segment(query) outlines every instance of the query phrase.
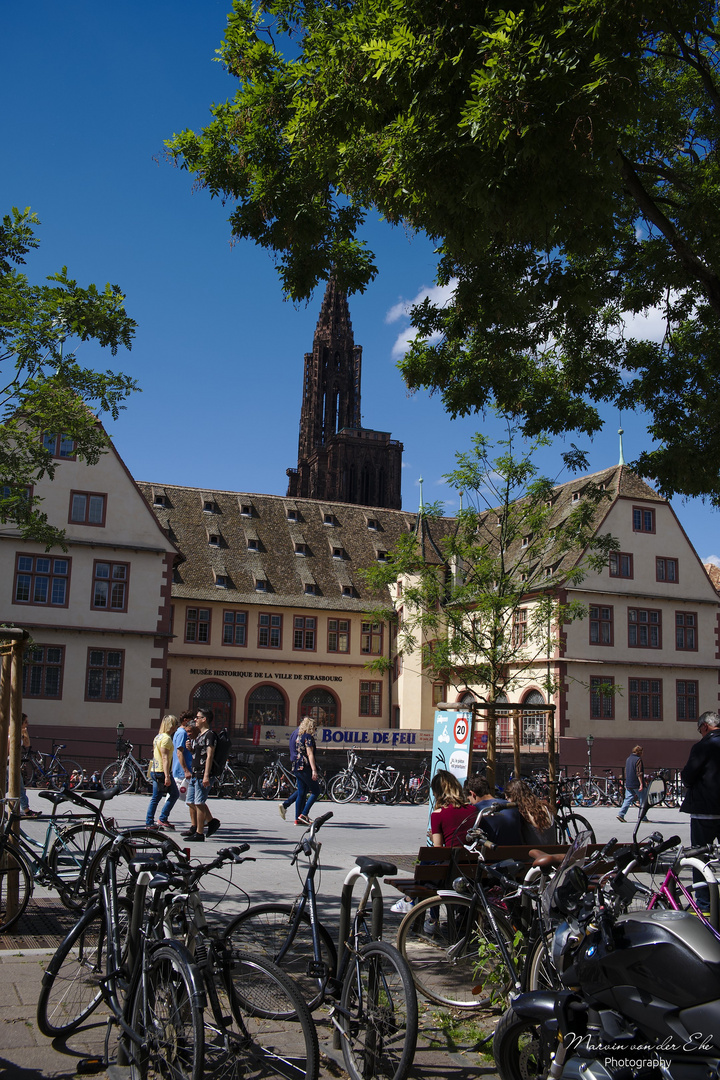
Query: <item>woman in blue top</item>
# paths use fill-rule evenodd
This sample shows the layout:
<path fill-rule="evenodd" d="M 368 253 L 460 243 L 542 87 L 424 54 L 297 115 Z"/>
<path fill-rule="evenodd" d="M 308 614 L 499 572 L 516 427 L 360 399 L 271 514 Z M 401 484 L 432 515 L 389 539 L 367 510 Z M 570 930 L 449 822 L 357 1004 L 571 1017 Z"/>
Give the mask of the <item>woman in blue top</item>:
<path fill-rule="evenodd" d="M 315 758 L 316 743 L 314 737 L 317 727 L 317 721 L 310 717 L 304 717 L 299 725 L 297 738 L 295 746 L 296 754 L 294 769 L 297 784 L 296 807 L 296 825 L 307 825 L 311 824 L 308 814 L 319 794 L 318 776 Z"/>

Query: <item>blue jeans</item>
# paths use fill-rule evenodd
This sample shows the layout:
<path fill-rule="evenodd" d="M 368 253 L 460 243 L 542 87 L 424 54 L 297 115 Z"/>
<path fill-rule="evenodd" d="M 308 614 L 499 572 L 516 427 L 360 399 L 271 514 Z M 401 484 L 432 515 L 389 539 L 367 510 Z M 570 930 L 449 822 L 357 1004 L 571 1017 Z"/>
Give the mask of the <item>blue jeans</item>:
<path fill-rule="evenodd" d="M 627 811 L 631 805 L 636 801 L 640 807 L 640 799 L 641 793 L 639 789 L 630 789 L 626 787 L 625 792 L 625 798 L 619 811 L 618 816 L 625 817 Z"/>
<path fill-rule="evenodd" d="M 163 797 L 167 795 L 168 799 L 160 815 L 160 820 L 167 823 L 170 812 L 179 796 L 174 777 L 171 776 L 171 785 L 166 788 L 164 773 L 160 772 L 153 772 L 152 776 L 153 782 L 153 790 L 146 817 L 146 827 L 154 824 L 154 817 L 156 809 Z"/>
<path fill-rule="evenodd" d="M 297 786 L 296 801 L 296 820 L 302 815 L 307 815 L 319 794 L 319 782 L 312 779 L 312 774 L 310 769 L 305 769 L 295 773 Z"/>

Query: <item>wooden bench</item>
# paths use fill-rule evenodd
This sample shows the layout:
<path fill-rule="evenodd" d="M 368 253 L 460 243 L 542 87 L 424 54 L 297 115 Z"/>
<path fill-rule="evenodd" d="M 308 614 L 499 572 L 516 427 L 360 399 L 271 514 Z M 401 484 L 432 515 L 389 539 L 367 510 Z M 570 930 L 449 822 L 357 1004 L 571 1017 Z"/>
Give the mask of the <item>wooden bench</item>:
<path fill-rule="evenodd" d="M 413 899 L 421 899 L 434 894 L 440 889 L 452 888 L 452 881 L 460 875 L 475 877 L 478 855 L 462 847 L 424 847 L 419 850 L 413 877 L 398 877 L 384 878 L 385 882 Z M 538 845 L 519 845 L 515 846 L 499 846 L 485 851 L 483 862 L 490 863 L 510 860 L 529 864 L 533 861 L 528 852 L 538 849 Z M 542 845 L 542 850 L 549 854 L 566 854 L 569 845 Z"/>

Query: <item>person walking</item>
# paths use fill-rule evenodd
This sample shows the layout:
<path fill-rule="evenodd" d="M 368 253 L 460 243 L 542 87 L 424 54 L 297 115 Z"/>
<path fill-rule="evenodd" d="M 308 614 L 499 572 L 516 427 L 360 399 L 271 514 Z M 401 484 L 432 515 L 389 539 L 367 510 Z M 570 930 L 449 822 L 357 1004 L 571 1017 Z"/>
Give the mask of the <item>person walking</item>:
<path fill-rule="evenodd" d="M 195 719 L 194 712 L 187 710 L 180 715 L 178 726 L 173 737 L 173 758 L 172 771 L 179 794 L 179 798 L 185 801 L 187 795 L 188 783 L 192 775 L 192 741 L 195 730 Z"/>
<path fill-rule="evenodd" d="M 205 831 L 209 837 L 220 827 L 220 821 L 213 817 L 207 804 L 207 799 L 211 782 L 212 764 L 218 737 L 211 728 L 215 717 L 211 708 L 199 708 L 196 714 L 197 734 L 194 740 L 192 766 L 186 801 L 192 824 L 191 830 L 181 835 L 192 842 L 201 842 L 205 840 Z"/>
<path fill-rule="evenodd" d="M 642 745 L 636 745 L 626 760 L 625 769 L 625 796 L 616 819 L 624 823 L 627 810 L 636 801 L 640 809 L 642 808 L 641 795 L 645 788 L 644 768 L 642 759 L 643 749 Z"/>
<path fill-rule="evenodd" d="M 29 805 L 29 801 L 21 770 L 20 775 L 20 789 L 19 800 L 20 812 L 24 817 L 31 818 L 41 817 L 41 812 L 32 810 Z M 29 750 L 31 747 L 31 742 L 29 734 L 29 722 L 26 713 L 21 713 L 21 746 L 23 750 Z"/>
<path fill-rule="evenodd" d="M 315 757 L 316 744 L 314 737 L 317 727 L 317 721 L 310 717 L 304 717 L 299 726 L 295 747 L 297 752 L 294 767 L 297 785 L 296 804 L 296 825 L 310 825 L 311 821 L 308 815 L 311 808 L 319 794 L 318 776 Z"/>
<path fill-rule="evenodd" d="M 172 772 L 173 750 L 173 736 L 178 724 L 177 717 L 168 713 L 161 721 L 159 732 L 153 741 L 153 758 L 150 775 L 153 782 L 153 790 L 146 816 L 146 828 L 153 829 L 159 828 L 174 831 L 175 826 L 169 823 L 169 815 L 178 797 L 178 790 Z M 166 794 L 167 798 L 157 823 L 154 819 L 156 810 L 160 802 Z"/>
<path fill-rule="evenodd" d="M 698 728 L 701 738 L 692 748 L 687 762 L 681 773 L 681 780 L 687 790 L 679 811 L 690 815 L 690 836 L 691 846 L 705 846 L 720 838 L 720 717 L 716 712 L 706 711 L 699 717 Z"/>

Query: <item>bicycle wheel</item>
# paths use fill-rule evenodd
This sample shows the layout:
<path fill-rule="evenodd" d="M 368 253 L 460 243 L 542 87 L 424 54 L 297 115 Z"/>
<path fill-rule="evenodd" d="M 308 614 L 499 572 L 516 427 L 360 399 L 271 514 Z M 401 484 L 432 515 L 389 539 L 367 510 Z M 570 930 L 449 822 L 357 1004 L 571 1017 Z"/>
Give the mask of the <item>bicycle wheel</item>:
<path fill-rule="evenodd" d="M 276 770 L 272 767 L 264 770 L 260 775 L 258 783 L 258 789 L 262 798 L 268 800 L 276 799 L 278 797 L 279 779 Z"/>
<path fill-rule="evenodd" d="M 591 780 L 586 780 L 582 785 L 582 798 L 580 804 L 585 807 L 593 807 L 599 805 L 602 801 L 603 796 L 602 791 L 598 784 Z"/>
<path fill-rule="evenodd" d="M 543 938 L 538 938 L 534 943 L 528 956 L 523 977 L 523 990 L 527 992 L 539 990 L 562 990 L 562 983 L 552 961 L 552 947 L 555 935 L 549 931 Z"/>
<path fill-rule="evenodd" d="M 137 987 L 130 1009 L 130 1025 L 143 1041 L 142 1047 L 132 1046 L 128 1050 L 132 1080 L 201 1080 L 203 1073 L 204 1035 L 203 1011 L 197 991 L 201 981 L 186 950 L 176 942 L 153 948 L 148 958 L 146 970 Z"/>
<path fill-rule="evenodd" d="M 225 932 L 223 941 L 232 949 L 238 948 L 278 963 L 278 956 L 289 935 L 294 909 L 294 905 L 267 903 L 253 906 L 232 921 Z M 295 980 L 311 1010 L 315 1009 L 322 1001 L 318 977 L 308 975 L 308 965 L 314 961 L 314 954 L 311 923 L 308 913 L 304 912 L 300 920 L 296 934 L 289 949 L 280 962 L 282 969 Z M 330 934 L 322 925 L 318 924 L 321 955 L 326 975 L 333 975 L 336 968 L 336 949 Z"/>
<path fill-rule="evenodd" d="M 451 897 L 429 897 L 413 907 L 403 920 L 397 934 L 397 948 L 410 967 L 415 985 L 420 993 L 435 1003 L 467 1010 L 483 1008 L 503 997 L 511 990 L 512 982 L 496 943 L 493 931 L 483 911 L 469 897 L 455 896 Z M 501 913 L 493 912 L 506 947 L 512 955 L 514 934 L 511 925 Z"/>
<path fill-rule="evenodd" d="M 100 980 L 106 973 L 106 948 L 107 940 L 105 912 L 97 905 L 89 909 L 65 938 L 52 958 L 43 977 L 37 1009 L 37 1021 L 40 1032 L 51 1038 L 72 1033 L 102 1002 Z M 128 901 L 119 900 L 119 912 L 121 924 L 121 941 L 127 940 L 123 930 L 129 928 L 132 906 Z"/>
<path fill-rule="evenodd" d="M 400 800 L 403 790 L 399 778 L 397 778 L 396 782 L 384 796 L 384 800 L 387 805 L 396 805 Z"/>
<path fill-rule="evenodd" d="M 84 897 L 88 895 L 88 881 L 91 881 L 90 869 L 98 851 L 106 846 L 113 839 L 113 834 L 102 827 L 95 827 L 91 821 L 85 821 L 66 827 L 55 837 L 48 852 L 47 860 L 53 872 L 64 880 L 71 892 L 61 891 L 62 902 L 70 909 L 76 909 L 82 906 Z"/>
<path fill-rule="evenodd" d="M 102 788 L 108 790 L 120 785 L 120 793 L 124 794 L 135 790 L 137 777 L 134 768 L 128 759 L 120 759 L 105 768 L 101 775 L 101 784 Z"/>
<path fill-rule="evenodd" d="M 130 866 L 133 859 L 144 854 L 152 854 L 162 858 L 164 847 L 171 846 L 177 851 L 183 850 L 173 837 L 140 827 L 123 830 L 125 842 L 122 847 L 116 870 L 117 886 L 119 891 L 126 890 L 131 891 L 134 884 L 134 878 Z M 96 892 L 101 883 L 105 864 L 112 842 L 110 839 L 96 852 L 88 872 L 88 893 Z"/>
<path fill-rule="evenodd" d="M 549 1050 L 544 1041 L 539 1026 L 528 1020 L 520 1018 L 510 1007 L 503 1015 L 495 1030 L 492 1047 L 497 1069 L 502 1080 L 543 1080 L 547 1075 L 551 1062 Z"/>
<path fill-rule="evenodd" d="M 33 782 L 35 777 L 35 768 L 31 759 L 27 758 L 21 762 L 21 774 L 23 782 L 26 788 L 33 786 Z"/>
<path fill-rule="evenodd" d="M 57 758 L 53 763 L 49 771 L 48 775 L 51 788 L 58 791 L 69 785 L 73 774 L 81 774 L 82 770 L 78 763 L 70 759 L 61 760 Z"/>
<path fill-rule="evenodd" d="M 24 913 L 32 893 L 32 876 L 25 858 L 20 851 L 4 846 L 0 852 L 0 930 L 4 933 L 14 926 Z M 10 901 L 15 893 L 15 898 Z"/>
<path fill-rule="evenodd" d="M 418 1009 L 416 992 L 409 969 L 395 948 L 382 941 L 374 941 L 365 945 L 351 958 L 343 980 L 340 1006 L 336 1018 L 341 1030 L 343 1058 L 351 1080 L 367 1080 L 371 1077 L 387 1080 L 404 1080 L 414 1059 L 418 1029 Z"/>
<path fill-rule="evenodd" d="M 411 780 L 406 786 L 406 796 L 409 803 L 414 804 L 426 803 L 429 798 L 429 781 L 426 779 L 411 778 Z M 415 779 L 415 783 L 411 782 Z"/>
<path fill-rule="evenodd" d="M 255 792 L 256 779 L 254 774 L 250 769 L 242 767 L 235 768 L 236 776 L 236 798 L 247 799 L 251 797 Z"/>
<path fill-rule="evenodd" d="M 588 820 L 580 815 L 572 813 L 570 814 L 564 814 L 556 819 L 555 826 L 557 841 L 558 844 L 572 843 L 580 831 L 589 831 L 591 835 L 588 843 L 595 844 L 596 840 L 594 831 Z"/>
<path fill-rule="evenodd" d="M 346 772 L 340 772 L 332 781 L 330 785 L 330 797 L 336 803 L 341 804 L 346 803 L 357 797 L 359 789 L 359 784 L 357 779 L 353 774 Z"/>
<path fill-rule="evenodd" d="M 263 1080 L 278 1076 L 293 1080 L 316 1080 L 319 1069 L 319 1050 L 316 1028 L 309 1010 L 296 984 L 286 973 L 266 959 L 233 949 L 231 963 L 223 965 L 208 989 L 212 1007 L 205 1012 L 205 1043 L 206 1075 L 221 1080 Z"/>

